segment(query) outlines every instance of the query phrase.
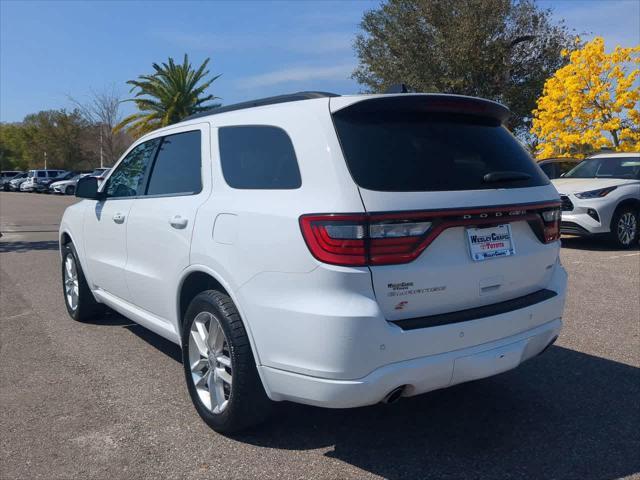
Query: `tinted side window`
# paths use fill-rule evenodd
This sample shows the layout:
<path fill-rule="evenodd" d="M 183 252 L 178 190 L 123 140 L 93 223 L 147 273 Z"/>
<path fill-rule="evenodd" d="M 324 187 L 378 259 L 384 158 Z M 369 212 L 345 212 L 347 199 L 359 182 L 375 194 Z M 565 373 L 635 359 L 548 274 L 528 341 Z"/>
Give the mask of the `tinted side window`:
<path fill-rule="evenodd" d="M 201 176 L 201 131 L 192 131 L 164 137 L 158 151 L 157 157 L 153 166 L 147 191 L 147 195 L 153 195 L 187 193 L 199 193 L 202 187 Z"/>
<path fill-rule="evenodd" d="M 107 197 L 126 197 L 140 195 L 143 193 L 145 175 L 149 164 L 153 157 L 160 140 L 154 139 L 143 143 L 134 148 L 123 160 L 118 166 L 108 180 L 108 184 L 106 188 Z"/>
<path fill-rule="evenodd" d="M 555 167 L 554 169 L 555 164 L 551 162 L 540 166 L 540 167 L 543 171 L 550 179 L 555 178 Z"/>
<path fill-rule="evenodd" d="M 41 178 L 42 178 L 47 176 L 47 172 L 45 171 L 38 171 L 37 174 L 38 177 Z"/>
<path fill-rule="evenodd" d="M 244 189 L 295 189 L 301 187 L 301 178 L 295 153 L 291 140 L 285 131 L 281 128 L 268 126 L 235 126 L 219 128 L 219 145 L 222 171 L 227 184 L 233 188 Z"/>
<path fill-rule="evenodd" d="M 562 174 L 567 172 L 577 165 L 577 163 L 575 162 L 563 162 L 559 164 L 559 174 Z"/>

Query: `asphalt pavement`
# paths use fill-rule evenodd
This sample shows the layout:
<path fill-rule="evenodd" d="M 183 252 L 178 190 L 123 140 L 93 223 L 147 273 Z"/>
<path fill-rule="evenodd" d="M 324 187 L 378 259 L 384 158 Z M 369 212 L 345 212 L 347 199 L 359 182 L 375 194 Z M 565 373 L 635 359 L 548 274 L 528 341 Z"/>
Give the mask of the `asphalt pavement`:
<path fill-rule="evenodd" d="M 545 354 L 501 375 L 385 405 L 349 410 L 330 410 L 283 403 L 272 420 L 259 429 L 233 437 L 220 436 L 199 420 L 186 391 L 178 347 L 113 313 L 81 325 L 68 318 L 61 293 L 57 227 L 63 211 L 76 198 L 20 193 L 0 193 L 0 366 L 0 479 L 247 479 L 251 478 L 308 479 L 379 478 L 401 479 L 522 478 L 595 479 L 640 478 L 640 250 L 617 251 L 595 240 L 563 239 L 561 258 L 571 277 L 562 337 Z"/>

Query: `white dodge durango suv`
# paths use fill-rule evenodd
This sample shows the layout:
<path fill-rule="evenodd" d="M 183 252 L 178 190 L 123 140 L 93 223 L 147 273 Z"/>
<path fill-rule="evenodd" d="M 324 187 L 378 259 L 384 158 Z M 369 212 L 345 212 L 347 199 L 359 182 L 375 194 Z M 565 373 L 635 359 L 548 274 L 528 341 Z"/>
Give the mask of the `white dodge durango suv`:
<path fill-rule="evenodd" d="M 567 277 L 559 259 L 560 198 L 546 177 L 503 125 L 510 111 L 495 102 L 469 97 L 428 94 L 338 96 L 320 92 L 304 92 L 219 108 L 145 135 L 130 147 L 100 186 L 94 177 L 80 179 L 75 195 L 85 199 L 65 210 L 60 229 L 64 298 L 70 316 L 81 321 L 97 314 L 101 303 L 181 346 L 187 387 L 198 414 L 214 429 L 228 433 L 264 420 L 275 401 L 290 401 L 332 408 L 354 407 L 392 401 L 507 371 L 544 351 L 557 337 L 561 329 Z"/>
<path fill-rule="evenodd" d="M 560 193 L 562 202 L 562 212 L 561 233 L 585 236 L 605 234 L 620 248 L 629 248 L 636 244 L 640 233 L 640 153 L 607 153 L 590 157 L 558 179 L 554 179 L 553 183 Z"/>

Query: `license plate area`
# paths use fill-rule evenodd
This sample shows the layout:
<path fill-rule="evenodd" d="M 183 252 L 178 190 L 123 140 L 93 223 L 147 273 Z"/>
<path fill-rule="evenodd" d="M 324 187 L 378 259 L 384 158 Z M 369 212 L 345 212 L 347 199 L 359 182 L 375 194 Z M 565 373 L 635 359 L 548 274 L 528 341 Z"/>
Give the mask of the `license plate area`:
<path fill-rule="evenodd" d="M 466 231 L 469 249 L 472 260 L 477 261 L 482 261 L 494 258 L 509 256 L 515 254 L 515 249 L 510 224 L 504 224 L 481 228 L 467 228 Z"/>

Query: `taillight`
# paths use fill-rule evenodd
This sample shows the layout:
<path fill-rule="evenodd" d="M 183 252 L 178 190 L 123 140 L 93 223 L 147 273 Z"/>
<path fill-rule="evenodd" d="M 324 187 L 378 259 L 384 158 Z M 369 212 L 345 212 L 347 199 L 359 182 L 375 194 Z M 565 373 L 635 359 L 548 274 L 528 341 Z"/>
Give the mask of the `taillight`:
<path fill-rule="evenodd" d="M 307 215 L 300 218 L 300 222 L 304 238 L 312 254 L 319 260 L 326 263 L 349 266 L 366 266 L 365 235 L 365 216 L 361 215 Z"/>
<path fill-rule="evenodd" d="M 549 243 L 558 240 L 560 237 L 560 230 L 561 210 L 558 208 L 543 211 L 540 213 L 544 225 L 543 234 L 544 239 L 544 243 Z"/>
<path fill-rule="evenodd" d="M 319 214 L 301 215 L 300 220 L 301 229 L 305 240 L 314 257 L 325 263 L 346 266 L 386 265 L 408 263 L 417 258 L 444 230 L 454 227 L 487 226 L 522 221 L 527 221 L 538 239 L 545 244 L 560 239 L 560 202 L 542 202 L 536 204 L 462 209 L 458 210 L 425 211 L 392 213 L 348 214 Z"/>
<path fill-rule="evenodd" d="M 326 263 L 348 266 L 358 266 L 406 263 L 416 258 L 422 250 L 421 245 L 432 223 L 428 221 L 423 221 L 408 219 L 392 219 L 378 218 L 374 215 L 349 215 L 305 215 L 300 218 L 301 227 L 304 237 L 311 252 L 317 259 Z"/>

